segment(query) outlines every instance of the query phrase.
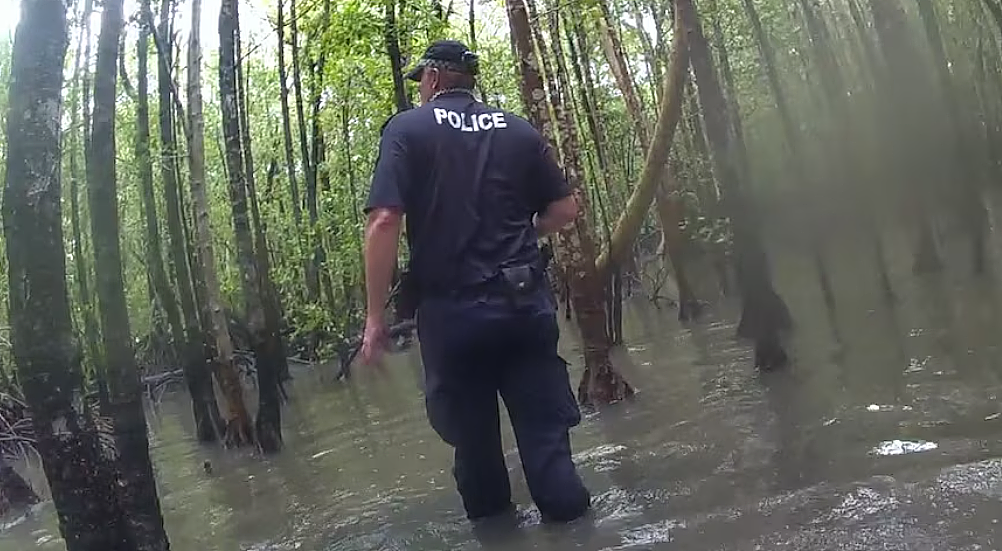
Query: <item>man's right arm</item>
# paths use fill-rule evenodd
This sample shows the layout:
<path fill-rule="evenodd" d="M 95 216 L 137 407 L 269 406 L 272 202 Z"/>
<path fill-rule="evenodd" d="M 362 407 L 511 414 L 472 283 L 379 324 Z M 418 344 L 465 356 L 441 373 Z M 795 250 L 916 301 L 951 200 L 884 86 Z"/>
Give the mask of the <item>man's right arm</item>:
<path fill-rule="evenodd" d="M 564 176 L 563 171 L 555 159 L 555 153 L 547 142 L 540 137 L 537 181 L 532 183 L 540 207 L 536 214 L 534 222 L 538 235 L 542 237 L 560 230 L 575 220 L 578 214 L 578 205 L 573 191 L 568 184 Z"/>

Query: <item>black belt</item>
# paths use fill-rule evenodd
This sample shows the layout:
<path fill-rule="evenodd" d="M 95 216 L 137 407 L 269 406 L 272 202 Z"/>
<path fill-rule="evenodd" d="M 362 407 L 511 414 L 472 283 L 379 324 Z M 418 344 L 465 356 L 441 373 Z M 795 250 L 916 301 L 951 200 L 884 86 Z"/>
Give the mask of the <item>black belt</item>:
<path fill-rule="evenodd" d="M 504 286 L 499 276 L 495 276 L 491 278 L 477 283 L 448 287 L 437 285 L 421 286 L 420 294 L 421 298 L 433 298 L 437 299 L 446 298 L 459 299 L 476 297 L 484 294 L 499 293 L 504 293 Z"/>

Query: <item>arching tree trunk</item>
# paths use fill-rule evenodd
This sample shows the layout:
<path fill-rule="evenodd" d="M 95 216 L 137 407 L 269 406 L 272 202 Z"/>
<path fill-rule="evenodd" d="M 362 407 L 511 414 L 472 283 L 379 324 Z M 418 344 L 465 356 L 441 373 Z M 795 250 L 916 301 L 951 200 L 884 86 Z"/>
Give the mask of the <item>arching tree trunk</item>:
<path fill-rule="evenodd" d="M 678 224 L 683 208 L 681 201 L 671 195 L 672 190 L 666 183 L 672 179 L 669 175 L 662 175 L 659 166 L 657 170 L 657 178 L 651 189 L 644 191 L 644 195 L 653 195 L 657 205 L 656 213 L 662 229 L 662 244 L 674 269 L 679 291 L 679 319 L 686 320 L 698 315 L 698 301 L 688 280 L 682 255 L 686 240 Z M 603 15 L 599 25 L 604 37 L 603 48 L 620 91 L 623 95 L 630 118 L 640 144 L 646 156 L 653 150 L 647 119 L 643 114 L 637 91 L 623 52 L 620 40 L 613 25 L 609 8 L 604 1 L 600 5 Z M 643 204 L 642 211 L 631 212 L 634 197 L 642 199 L 635 191 L 616 228 L 636 227 L 635 231 L 614 233 L 608 256 L 600 257 L 600 262 L 604 259 L 623 260 L 626 247 L 631 249 L 650 204 L 650 199 L 634 204 L 639 208 Z M 671 83 L 663 83 L 658 79 L 659 85 L 668 86 L 678 83 L 684 88 L 685 73 L 688 69 L 688 53 L 686 49 L 682 67 L 668 69 L 671 75 L 679 75 L 678 80 Z M 673 123 L 669 118 L 666 129 L 673 135 L 677 120 Z M 625 221 L 628 214 L 631 218 L 630 226 L 619 226 Z M 604 273 L 607 267 L 600 264 L 600 273 Z M 676 119 L 681 116 L 681 102 L 678 103 L 679 114 Z M 661 164 L 668 160 L 666 154 Z M 662 110 L 665 104 L 662 96 Z M 679 102 L 683 97 L 680 91 Z"/>
<path fill-rule="evenodd" d="M 733 227 L 735 264 L 742 298 L 742 318 L 738 330 L 738 335 L 755 340 L 755 364 L 760 368 L 769 369 L 781 366 L 788 361 L 780 340 L 782 332 L 790 328 L 792 323 L 787 307 L 773 287 L 767 256 L 760 238 L 758 225 L 741 185 L 734 142 L 728 130 L 726 104 L 713 64 L 708 45 L 692 0 L 676 0 L 682 29 L 687 33 L 692 65 L 701 102 L 717 180 L 720 184 L 724 206 L 731 219 Z"/>

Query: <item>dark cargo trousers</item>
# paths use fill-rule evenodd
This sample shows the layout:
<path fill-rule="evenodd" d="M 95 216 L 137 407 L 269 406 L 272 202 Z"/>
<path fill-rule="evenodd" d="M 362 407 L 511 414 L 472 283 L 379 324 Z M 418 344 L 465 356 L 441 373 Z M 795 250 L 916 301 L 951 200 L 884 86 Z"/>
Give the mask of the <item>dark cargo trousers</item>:
<path fill-rule="evenodd" d="M 515 310 L 505 297 L 440 298 L 423 300 L 416 319 L 425 374 L 425 397 L 429 421 L 441 438 L 456 449 L 453 473 L 468 517 L 473 520 L 505 512 L 511 507 L 510 483 L 503 453 L 498 402 L 499 393 L 509 413 L 530 494 L 546 521 L 569 521 L 579 517 L 589 508 L 590 496 L 577 473 L 571 457 L 569 429 L 580 422 L 580 412 L 569 383 L 566 364 L 556 351 L 559 332 L 553 308 L 541 291 L 539 303 Z"/>

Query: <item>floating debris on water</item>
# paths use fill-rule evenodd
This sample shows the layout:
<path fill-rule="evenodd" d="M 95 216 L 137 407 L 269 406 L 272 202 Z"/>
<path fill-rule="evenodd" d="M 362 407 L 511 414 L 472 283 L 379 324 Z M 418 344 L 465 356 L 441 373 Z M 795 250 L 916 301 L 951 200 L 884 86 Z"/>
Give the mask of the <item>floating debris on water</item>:
<path fill-rule="evenodd" d="M 921 441 L 913 441 L 891 440 L 882 442 L 869 453 L 874 455 L 887 456 L 901 455 L 911 453 L 918 453 L 932 450 L 938 448 L 938 444 L 933 442 Z"/>
<path fill-rule="evenodd" d="M 895 409 L 899 409 L 902 411 L 910 411 L 913 409 L 912 406 L 905 405 L 900 407 L 891 405 L 884 405 L 870 404 L 867 408 L 868 411 L 873 412 L 885 412 L 894 411 Z"/>

